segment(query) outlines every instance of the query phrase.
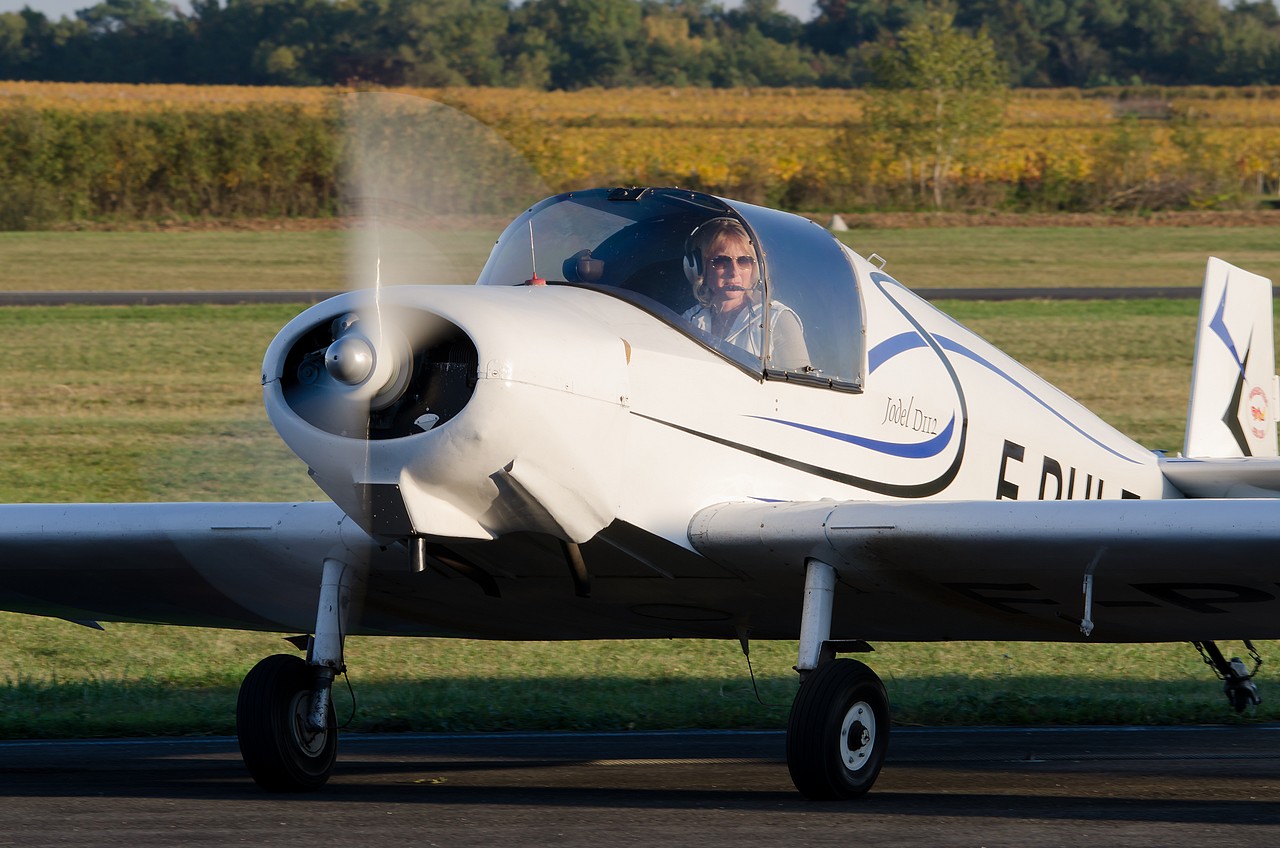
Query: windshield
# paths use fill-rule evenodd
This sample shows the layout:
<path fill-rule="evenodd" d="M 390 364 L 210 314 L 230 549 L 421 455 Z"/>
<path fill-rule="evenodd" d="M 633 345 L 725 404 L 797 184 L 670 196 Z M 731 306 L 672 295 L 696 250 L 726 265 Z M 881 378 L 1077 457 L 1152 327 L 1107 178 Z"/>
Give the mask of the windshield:
<path fill-rule="evenodd" d="M 596 288 L 627 299 L 755 374 L 845 388 L 860 386 L 862 325 L 852 267 L 831 234 L 803 218 L 678 189 L 598 189 L 560 195 L 539 203 L 510 225 L 500 238 L 478 280 L 480 285 L 565 284 Z"/>

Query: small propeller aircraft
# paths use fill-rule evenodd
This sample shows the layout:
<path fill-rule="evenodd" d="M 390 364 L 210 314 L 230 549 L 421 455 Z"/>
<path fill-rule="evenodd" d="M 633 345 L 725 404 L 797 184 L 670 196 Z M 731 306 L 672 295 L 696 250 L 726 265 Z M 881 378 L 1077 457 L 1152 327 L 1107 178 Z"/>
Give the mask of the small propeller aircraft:
<path fill-rule="evenodd" d="M 331 776 L 338 739 L 330 693 L 348 634 L 482 637 L 503 640 L 630 638 L 798 639 L 799 687 L 787 729 L 787 763 L 796 788 L 810 799 L 852 799 L 872 788 L 886 756 L 891 710 L 882 683 L 867 664 L 837 655 L 870 652 L 872 640 L 1195 641 L 1213 660 L 1237 709 L 1257 700 L 1249 669 L 1222 657 L 1215 640 L 1280 638 L 1280 574 L 1273 563 L 1280 518 L 1270 281 L 1214 259 L 1208 261 L 1184 456 L 1150 453 L 940 311 L 807 218 L 681 189 L 622 187 L 562 193 L 535 204 L 505 228 L 474 286 L 397 285 L 346 293 L 307 309 L 285 326 L 266 350 L 261 379 L 269 420 L 331 502 L 0 506 L 0 609 L 69 619 L 150 622 L 302 633 L 307 656 L 267 656 L 244 679 L 237 705 L 238 740 L 250 774 L 267 791 L 315 790 Z"/>

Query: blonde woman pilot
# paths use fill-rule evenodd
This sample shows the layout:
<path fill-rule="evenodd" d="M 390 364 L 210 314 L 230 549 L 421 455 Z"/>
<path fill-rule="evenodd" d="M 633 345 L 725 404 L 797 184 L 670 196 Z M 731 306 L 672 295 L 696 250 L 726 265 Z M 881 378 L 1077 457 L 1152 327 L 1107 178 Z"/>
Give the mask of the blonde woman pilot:
<path fill-rule="evenodd" d="M 734 218 L 720 217 L 706 222 L 695 229 L 687 240 L 684 269 L 698 304 L 682 316 L 700 329 L 758 356 L 763 355 L 764 306 L 757 253 L 743 225 Z M 770 346 L 769 367 L 792 371 L 809 371 L 810 362 L 799 317 L 792 309 L 776 301 L 769 305 Z"/>

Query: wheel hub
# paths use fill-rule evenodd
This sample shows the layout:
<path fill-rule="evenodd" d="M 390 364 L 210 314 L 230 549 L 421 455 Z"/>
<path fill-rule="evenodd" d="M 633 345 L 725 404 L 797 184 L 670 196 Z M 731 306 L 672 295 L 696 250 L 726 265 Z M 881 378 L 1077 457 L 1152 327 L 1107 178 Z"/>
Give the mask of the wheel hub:
<path fill-rule="evenodd" d="M 314 731 L 310 728 L 309 721 L 311 693 L 307 691 L 301 691 L 294 695 L 291 705 L 290 715 L 291 715 L 290 727 L 293 740 L 301 752 L 310 757 L 320 756 L 324 749 L 327 739 L 327 730 Z"/>
<path fill-rule="evenodd" d="M 841 760 L 848 770 L 857 771 L 868 763 L 874 746 L 876 728 L 875 723 L 875 716 L 869 704 L 860 701 L 851 706 L 842 724 L 840 739 L 840 750 Z"/>

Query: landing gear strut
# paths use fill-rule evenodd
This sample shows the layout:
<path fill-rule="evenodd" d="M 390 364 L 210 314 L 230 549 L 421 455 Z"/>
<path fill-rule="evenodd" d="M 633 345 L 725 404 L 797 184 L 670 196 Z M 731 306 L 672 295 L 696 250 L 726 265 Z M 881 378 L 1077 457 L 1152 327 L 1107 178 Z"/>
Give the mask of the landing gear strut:
<path fill-rule="evenodd" d="M 344 670 L 343 645 L 352 593 L 364 577 L 365 568 L 328 557 L 325 561 L 315 629 L 307 661 L 292 655 L 273 655 L 260 661 L 243 680 L 237 703 L 237 735 L 243 759 L 254 781 L 265 790 L 275 792 L 318 790 L 329 778 L 336 759 L 338 732 L 329 690 L 336 675 Z"/>
<path fill-rule="evenodd" d="M 1200 653 L 1205 663 L 1214 669 L 1217 675 L 1224 685 L 1224 693 L 1228 701 L 1237 713 L 1242 713 L 1251 705 L 1256 706 L 1261 704 L 1261 698 L 1253 679 L 1262 664 L 1262 658 L 1249 640 L 1244 640 L 1244 644 L 1255 664 L 1251 672 L 1240 657 L 1233 657 L 1228 661 L 1214 642 L 1210 641 L 1192 643 Z"/>
<path fill-rule="evenodd" d="M 816 560 L 808 563 L 797 670 L 803 679 L 789 718 L 786 749 L 789 772 L 796 788 L 811 800 L 853 799 L 867 792 L 876 781 L 887 752 L 890 723 L 889 704 L 883 684 L 869 667 L 858 661 L 834 658 L 836 649 L 867 650 L 861 643 L 839 643 L 829 640 L 836 573 L 832 567 Z"/>

